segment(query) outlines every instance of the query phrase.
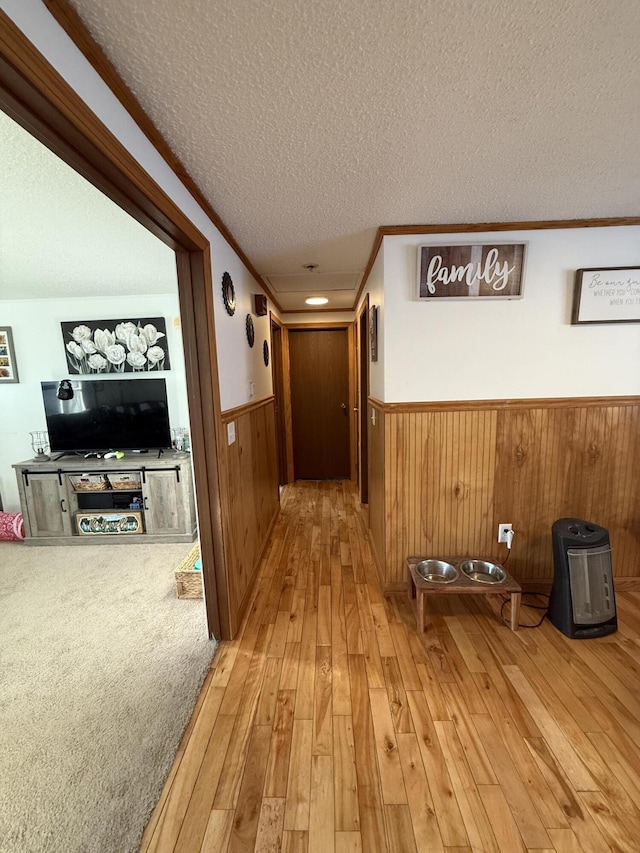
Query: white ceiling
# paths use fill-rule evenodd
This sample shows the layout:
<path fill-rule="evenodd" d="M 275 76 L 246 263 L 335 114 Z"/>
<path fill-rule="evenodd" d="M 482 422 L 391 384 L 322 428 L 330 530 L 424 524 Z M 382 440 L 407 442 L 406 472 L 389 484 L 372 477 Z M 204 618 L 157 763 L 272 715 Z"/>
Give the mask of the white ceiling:
<path fill-rule="evenodd" d="M 174 252 L 8 117 L 0 111 L 0 299 L 37 299 L 59 297 L 126 295 L 134 293 L 177 293 L 177 276 Z"/>
<path fill-rule="evenodd" d="M 640 192 L 640 68 L 637 45 L 640 28 L 640 4 L 635 0 L 483 0 L 378 0 L 371 2 L 340 0 L 152 0 L 71 0 L 85 24 L 257 269 L 272 286 L 284 308 L 301 307 L 303 293 L 326 290 L 332 307 L 350 303 L 364 270 L 378 226 L 603 217 L 638 215 Z M 313 274 L 302 269 L 308 263 L 320 264 Z"/>

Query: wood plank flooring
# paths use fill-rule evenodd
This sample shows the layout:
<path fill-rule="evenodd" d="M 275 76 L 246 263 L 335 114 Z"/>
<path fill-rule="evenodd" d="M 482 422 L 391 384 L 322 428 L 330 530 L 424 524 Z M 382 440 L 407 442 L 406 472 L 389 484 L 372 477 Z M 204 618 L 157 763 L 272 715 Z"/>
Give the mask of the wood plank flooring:
<path fill-rule="evenodd" d="M 365 517 L 350 483 L 307 481 L 283 490 L 282 509 L 263 560 L 252 606 L 237 640 L 221 643 L 163 793 L 144 835 L 142 853 L 202 853 L 251 851 L 293 853 L 517 853 L 523 851 L 566 853 L 638 853 L 640 840 L 640 593 L 617 594 L 620 631 L 602 640 L 569 641 L 546 621 L 538 629 L 513 632 L 498 617 L 499 597 L 430 597 L 424 635 L 416 631 L 413 609 L 406 596 L 382 594 L 369 548 Z M 537 622 L 540 612 L 522 608 L 521 621 Z"/>

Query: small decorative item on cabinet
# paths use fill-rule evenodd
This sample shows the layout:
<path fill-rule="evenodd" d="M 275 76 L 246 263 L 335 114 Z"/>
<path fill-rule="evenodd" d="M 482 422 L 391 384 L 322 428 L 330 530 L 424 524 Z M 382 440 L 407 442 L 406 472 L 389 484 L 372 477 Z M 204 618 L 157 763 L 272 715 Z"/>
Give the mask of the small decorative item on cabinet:
<path fill-rule="evenodd" d="M 107 512 L 103 514 L 98 512 L 76 512 L 76 522 L 79 535 L 118 535 L 143 534 L 142 512 L 129 510 L 124 512 Z"/>

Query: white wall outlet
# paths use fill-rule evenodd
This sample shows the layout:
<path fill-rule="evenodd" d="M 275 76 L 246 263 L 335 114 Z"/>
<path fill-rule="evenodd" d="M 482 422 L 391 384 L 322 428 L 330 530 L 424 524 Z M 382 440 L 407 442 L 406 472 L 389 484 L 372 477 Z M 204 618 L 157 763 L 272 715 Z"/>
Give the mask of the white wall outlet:
<path fill-rule="evenodd" d="M 376 421 L 376 409 L 372 407 L 371 412 L 371 419 L 372 425 L 374 425 L 375 427 Z"/>
<path fill-rule="evenodd" d="M 499 524 L 498 529 L 498 543 L 509 543 L 509 537 L 508 532 L 513 530 L 512 524 Z"/>
<path fill-rule="evenodd" d="M 236 439 L 235 422 L 231 422 L 227 424 L 228 445 L 232 445 Z"/>

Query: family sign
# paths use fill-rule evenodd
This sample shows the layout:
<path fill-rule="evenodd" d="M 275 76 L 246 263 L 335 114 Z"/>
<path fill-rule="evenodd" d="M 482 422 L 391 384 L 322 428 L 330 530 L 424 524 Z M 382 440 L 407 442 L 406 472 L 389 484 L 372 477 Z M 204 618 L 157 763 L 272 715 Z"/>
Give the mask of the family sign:
<path fill-rule="evenodd" d="M 522 296 L 525 243 L 513 244 L 474 244 L 439 246 L 420 246 L 418 265 L 418 299 L 445 298 L 518 298 Z"/>

